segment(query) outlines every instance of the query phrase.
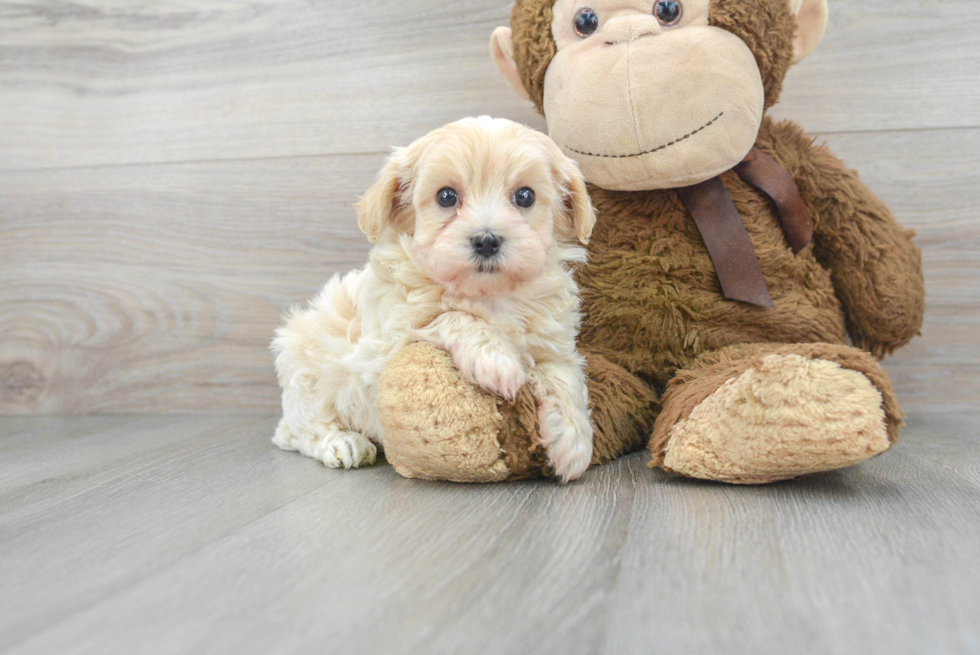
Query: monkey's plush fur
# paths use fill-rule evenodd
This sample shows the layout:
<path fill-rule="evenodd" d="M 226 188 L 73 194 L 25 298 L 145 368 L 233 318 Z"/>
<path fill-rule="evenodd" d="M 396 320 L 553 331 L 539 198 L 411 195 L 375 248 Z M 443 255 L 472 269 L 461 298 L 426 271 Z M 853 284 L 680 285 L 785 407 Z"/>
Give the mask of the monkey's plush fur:
<path fill-rule="evenodd" d="M 755 146 L 790 171 L 814 219 L 814 241 L 796 256 L 787 245 L 772 201 L 731 171 L 720 176 L 743 219 L 775 306 L 769 309 L 725 299 L 699 230 L 674 190 L 619 192 L 589 187 L 599 217 L 589 247 L 589 262 L 577 271 L 585 315 L 578 347 L 586 358 L 595 434 L 594 463 L 602 463 L 649 443 L 655 465 L 684 475 L 737 483 L 761 483 L 855 464 L 886 450 L 896 439 L 904 418 L 887 377 L 876 361 L 918 335 L 925 308 L 920 252 L 887 209 L 842 162 L 791 122 L 776 123 L 765 117 Z M 482 393 L 461 380 L 447 355 L 417 343 L 392 360 L 382 378 L 380 400 L 389 458 L 403 476 L 439 479 L 494 481 L 548 474 L 534 419 L 534 400 L 526 388 L 511 403 Z M 753 52 L 764 82 L 766 109 L 777 101 L 783 80 L 793 58 L 795 18 L 787 0 L 713 0 L 710 22 L 740 37 Z M 517 0 L 512 16 L 514 61 L 529 97 L 541 111 L 545 73 L 557 49 L 551 35 L 553 0 Z"/>

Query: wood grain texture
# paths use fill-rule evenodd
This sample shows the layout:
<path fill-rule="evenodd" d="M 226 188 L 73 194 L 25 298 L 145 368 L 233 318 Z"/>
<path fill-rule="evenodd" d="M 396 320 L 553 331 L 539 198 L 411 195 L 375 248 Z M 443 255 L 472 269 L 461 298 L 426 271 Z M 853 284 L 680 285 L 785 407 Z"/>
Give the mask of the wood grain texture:
<path fill-rule="evenodd" d="M 482 0 L 381 2 L 370 5 L 276 0 L 128 3 L 88 0 L 69 3 L 0 2 L 0 414 L 42 413 L 275 411 L 278 399 L 267 346 L 282 310 L 311 296 L 330 274 L 361 265 L 369 246 L 356 228 L 350 203 L 367 188 L 390 145 L 405 145 L 431 128 L 464 115 L 491 113 L 543 126 L 543 120 L 505 86 L 488 58 L 486 41 L 493 27 L 506 22 L 509 5 Z M 832 21 L 825 44 L 790 76 L 777 116 L 790 116 L 823 138 L 883 196 L 903 223 L 919 231 L 927 266 L 929 305 L 925 335 L 887 364 L 907 409 L 962 409 L 980 405 L 980 284 L 980 5 L 974 0 L 870 0 L 856 4 L 831 0 Z"/>
<path fill-rule="evenodd" d="M 869 0 L 855 3 L 844 0 L 829 0 L 830 22 L 824 42 L 812 56 L 790 71 L 781 103 L 774 109 L 773 116 L 797 119 L 814 133 L 970 127 L 977 127 L 980 114 L 980 94 L 976 90 L 980 75 L 980 8 L 971 0 L 953 1 L 943 0 L 907 1 Z"/>
<path fill-rule="evenodd" d="M 696 483 L 647 469 L 645 455 L 631 456 L 588 473 L 580 482 L 563 488 L 548 481 L 481 486 L 402 480 L 385 463 L 358 471 L 329 471 L 312 460 L 274 449 L 268 440 L 276 420 L 266 417 L 0 418 L 0 479 L 11 480 L 0 492 L 0 652 L 7 653 L 389 653 L 576 653 L 625 655 L 656 652 L 767 653 L 968 654 L 980 648 L 980 570 L 980 423 L 937 413 L 916 417 L 897 448 L 860 467 L 789 483 L 755 488 Z"/>
<path fill-rule="evenodd" d="M 364 265 L 369 244 L 357 228 L 351 203 L 371 182 L 382 155 L 87 169 L 0 174 L 0 194 L 6 201 L 0 212 L 0 388 L 0 412 L 63 413 L 202 411 L 252 407 L 255 411 L 272 411 L 278 402 L 268 345 L 283 310 L 312 296 L 331 274 Z"/>
<path fill-rule="evenodd" d="M 374 2 L 368 12 L 361 3 L 277 0 L 128 3 L 82 0 L 74 3 L 0 2 L 0 168 L 17 169 L 132 163 L 378 152 L 456 118 L 483 112 L 542 124 L 529 107 L 508 89 L 488 58 L 489 34 L 508 20 L 508 4 L 489 0 Z M 793 73 L 779 114 L 794 117 L 817 132 L 976 126 L 980 110 L 980 15 L 975 0 L 874 0 L 858 3 L 831 0 L 832 22 L 825 45 Z"/>
<path fill-rule="evenodd" d="M 490 32 L 508 18 L 506 3 L 473 0 L 448 3 L 435 0 L 373 2 L 367 12 L 361 3 L 291 0 L 118 3 L 87 0 L 68 4 L 0 2 L 4 26 L 0 36 L 0 150 L 6 154 L 1 168 L 41 168 L 117 163 L 228 159 L 324 154 L 379 152 L 454 119 L 476 113 L 533 115 L 530 108 L 517 99 L 495 71 L 488 50 Z"/>

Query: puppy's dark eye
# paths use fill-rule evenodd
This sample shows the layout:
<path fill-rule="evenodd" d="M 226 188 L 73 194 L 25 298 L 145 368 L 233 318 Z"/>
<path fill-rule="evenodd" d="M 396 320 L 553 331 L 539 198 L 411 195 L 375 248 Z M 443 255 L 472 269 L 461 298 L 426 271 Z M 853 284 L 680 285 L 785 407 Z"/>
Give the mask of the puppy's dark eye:
<path fill-rule="evenodd" d="M 459 201 L 458 193 L 452 188 L 447 187 L 440 190 L 437 195 L 437 202 L 441 207 L 448 208 L 456 206 Z"/>
<path fill-rule="evenodd" d="M 597 31 L 599 24 L 599 18 L 595 11 L 590 7 L 586 7 L 578 10 L 575 15 L 574 22 L 574 29 L 579 36 L 584 38 L 589 36 Z"/>
<path fill-rule="evenodd" d="M 527 187 L 524 187 L 515 192 L 513 199 L 515 205 L 522 208 L 529 208 L 534 205 L 535 199 L 535 194 L 533 190 Z"/>
<path fill-rule="evenodd" d="M 672 26 L 679 22 L 683 13 L 683 4 L 678 0 L 658 0 L 653 7 L 653 13 L 661 24 L 665 26 Z"/>

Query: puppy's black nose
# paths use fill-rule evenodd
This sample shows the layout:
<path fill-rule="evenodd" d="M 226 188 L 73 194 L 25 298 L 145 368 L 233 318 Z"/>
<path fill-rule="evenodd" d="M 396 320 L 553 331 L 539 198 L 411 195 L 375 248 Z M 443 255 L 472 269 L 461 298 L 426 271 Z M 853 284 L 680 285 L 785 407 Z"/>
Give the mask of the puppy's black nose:
<path fill-rule="evenodd" d="M 471 238 L 471 244 L 476 255 L 483 259 L 490 259 L 499 252 L 502 238 L 492 233 L 485 233 Z"/>

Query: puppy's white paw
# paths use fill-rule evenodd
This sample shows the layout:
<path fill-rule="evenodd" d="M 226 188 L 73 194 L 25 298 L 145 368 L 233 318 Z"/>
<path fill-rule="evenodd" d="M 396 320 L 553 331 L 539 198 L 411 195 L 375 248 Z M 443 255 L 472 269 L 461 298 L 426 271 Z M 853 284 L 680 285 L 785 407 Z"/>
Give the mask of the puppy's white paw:
<path fill-rule="evenodd" d="M 363 465 L 372 465 L 376 462 L 377 448 L 369 439 L 360 433 L 352 432 L 332 432 L 322 436 L 317 449 L 317 458 L 330 468 L 357 468 Z"/>
<path fill-rule="evenodd" d="M 562 482 L 568 482 L 581 476 L 590 466 L 593 453 L 593 431 L 587 414 L 575 421 L 569 421 L 554 404 L 545 401 L 539 411 L 539 417 L 542 441 L 546 447 L 549 463 Z"/>
<path fill-rule="evenodd" d="M 525 372 L 521 363 L 516 357 L 497 351 L 475 353 L 468 357 L 461 357 L 456 360 L 457 368 L 468 381 L 493 394 L 501 396 L 509 400 L 514 399 L 520 389 L 527 381 Z"/>
<path fill-rule="evenodd" d="M 579 478 L 591 465 L 593 450 L 590 438 L 587 443 L 580 440 L 570 440 L 564 441 L 559 445 L 555 445 L 548 449 L 549 462 L 562 482 L 568 482 Z"/>

